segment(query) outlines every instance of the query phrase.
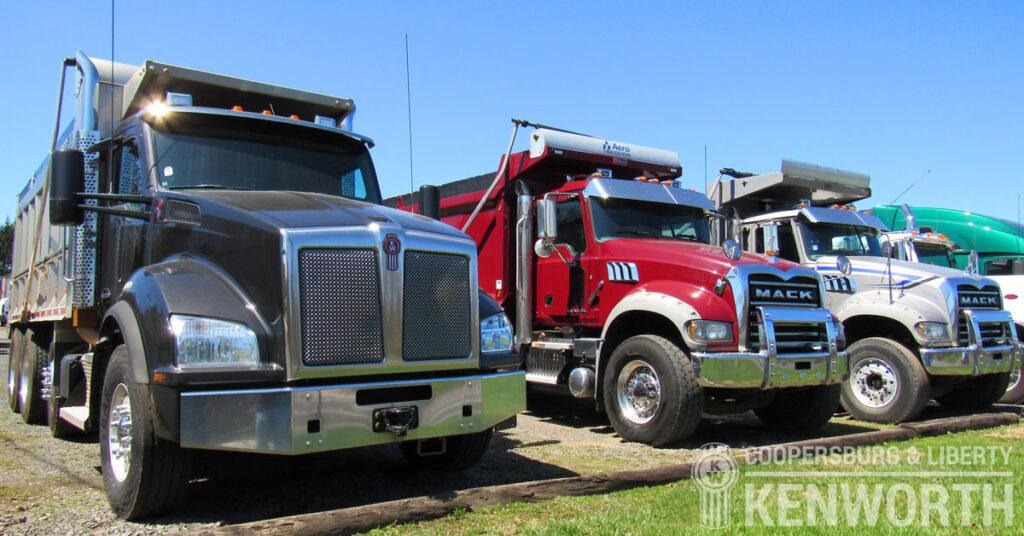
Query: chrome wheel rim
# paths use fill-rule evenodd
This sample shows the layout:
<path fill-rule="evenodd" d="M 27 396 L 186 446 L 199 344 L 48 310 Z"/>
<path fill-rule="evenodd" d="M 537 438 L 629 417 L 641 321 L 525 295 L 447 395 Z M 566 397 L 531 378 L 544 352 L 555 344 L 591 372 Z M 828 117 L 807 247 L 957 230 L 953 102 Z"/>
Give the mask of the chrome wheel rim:
<path fill-rule="evenodd" d="M 1018 369 L 1011 371 L 1010 375 L 1010 379 L 1007 390 L 1012 390 L 1020 385 L 1022 376 L 1020 367 Z"/>
<path fill-rule="evenodd" d="M 893 402 L 899 391 L 899 383 L 897 374 L 889 364 L 879 359 L 869 358 L 859 362 L 850 377 L 853 395 L 860 404 L 872 408 L 882 408 Z"/>
<path fill-rule="evenodd" d="M 624 417 L 629 421 L 635 424 L 646 424 L 654 418 L 661 403 L 662 392 L 659 378 L 653 367 L 643 360 L 634 360 L 625 365 L 618 375 L 616 383 L 616 390 L 618 405 Z"/>
<path fill-rule="evenodd" d="M 123 482 L 127 476 L 131 464 L 132 430 L 131 402 L 126 385 L 122 383 L 117 385 L 111 398 L 108 417 L 108 443 L 107 447 L 109 462 L 114 478 L 119 482 Z"/>
<path fill-rule="evenodd" d="M 23 412 L 29 396 L 30 379 L 27 368 L 29 364 L 23 355 L 20 370 L 20 382 L 18 392 L 18 397 Z"/>

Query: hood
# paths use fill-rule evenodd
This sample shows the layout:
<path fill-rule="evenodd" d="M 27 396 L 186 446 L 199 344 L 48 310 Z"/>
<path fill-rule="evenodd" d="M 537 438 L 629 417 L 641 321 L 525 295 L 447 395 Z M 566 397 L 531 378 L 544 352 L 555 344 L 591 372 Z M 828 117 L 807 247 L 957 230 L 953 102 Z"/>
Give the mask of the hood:
<path fill-rule="evenodd" d="M 891 267 L 893 282 L 898 285 L 905 285 L 939 279 L 953 279 L 970 281 L 980 285 L 996 284 L 993 280 L 985 277 L 969 274 L 961 270 L 924 263 L 918 263 L 893 259 L 888 264 L 886 259 L 882 257 L 860 256 L 849 257 L 853 270 L 852 275 L 874 275 L 885 276 Z M 839 274 L 835 256 L 824 256 L 816 260 L 815 267 L 820 273 L 831 275 Z"/>
<path fill-rule="evenodd" d="M 380 223 L 397 223 L 405 229 L 459 237 L 465 237 L 463 233 L 450 226 L 426 217 L 368 203 L 323 194 L 283 191 L 217 191 L 189 191 L 190 197 L 212 203 L 228 209 L 236 209 L 260 220 L 267 225 L 280 228 L 335 227 L 360 227 Z"/>
<path fill-rule="evenodd" d="M 605 241 L 603 245 L 605 251 L 612 256 L 623 259 L 651 261 L 683 266 L 713 272 L 718 277 L 723 276 L 733 265 L 754 264 L 762 265 L 770 264 L 782 270 L 787 271 L 800 265 L 781 259 L 773 259 L 766 256 L 744 252 L 741 258 L 734 263 L 730 262 L 721 247 L 694 242 L 671 240 L 625 238 Z"/>

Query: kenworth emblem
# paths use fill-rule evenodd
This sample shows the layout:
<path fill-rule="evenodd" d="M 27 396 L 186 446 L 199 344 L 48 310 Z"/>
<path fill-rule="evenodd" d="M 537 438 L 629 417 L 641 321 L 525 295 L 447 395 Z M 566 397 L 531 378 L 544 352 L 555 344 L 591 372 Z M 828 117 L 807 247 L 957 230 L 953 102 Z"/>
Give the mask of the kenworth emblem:
<path fill-rule="evenodd" d="M 383 240 L 383 250 L 387 257 L 386 260 L 386 268 L 390 271 L 394 271 L 398 270 L 399 260 L 398 256 L 401 250 L 401 242 L 397 235 L 393 233 L 388 233 Z"/>

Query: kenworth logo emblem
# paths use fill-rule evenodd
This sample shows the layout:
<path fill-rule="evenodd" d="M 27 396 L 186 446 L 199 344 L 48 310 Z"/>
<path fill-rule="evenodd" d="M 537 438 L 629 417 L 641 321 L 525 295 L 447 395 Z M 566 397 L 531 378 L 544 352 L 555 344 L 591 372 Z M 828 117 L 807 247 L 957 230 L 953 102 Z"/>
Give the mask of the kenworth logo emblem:
<path fill-rule="evenodd" d="M 992 296 L 979 296 L 961 295 L 959 298 L 959 305 L 969 307 L 973 306 L 994 307 L 999 307 L 999 301 L 998 297 Z"/>
<path fill-rule="evenodd" d="M 604 153 L 615 156 L 626 157 L 630 157 L 630 147 L 623 145 L 619 145 L 613 142 L 605 141 L 602 147 Z"/>
<path fill-rule="evenodd" d="M 398 256 L 401 250 L 401 242 L 397 235 L 393 233 L 388 233 L 385 237 L 382 244 L 384 253 L 386 254 L 386 268 L 390 271 L 394 271 L 398 270 L 399 260 Z"/>
<path fill-rule="evenodd" d="M 759 288 L 755 290 L 755 297 L 761 299 L 796 301 L 811 301 L 815 300 L 814 292 L 807 290 L 786 290 Z"/>

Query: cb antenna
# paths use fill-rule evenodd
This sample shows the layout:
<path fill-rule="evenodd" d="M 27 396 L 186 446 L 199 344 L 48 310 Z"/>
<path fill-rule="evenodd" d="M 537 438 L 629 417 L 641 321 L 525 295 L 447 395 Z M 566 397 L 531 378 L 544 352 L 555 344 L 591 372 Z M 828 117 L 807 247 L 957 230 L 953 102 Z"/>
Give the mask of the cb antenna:
<path fill-rule="evenodd" d="M 931 173 L 929 169 L 919 177 L 908 187 L 888 204 L 894 205 L 898 199 L 908 192 L 911 189 L 915 186 L 926 176 Z"/>
<path fill-rule="evenodd" d="M 411 87 L 409 55 L 409 46 L 408 33 L 405 33 L 405 47 L 406 63 L 407 85 L 407 97 L 408 119 L 409 141 L 410 186 L 410 192 L 414 192 L 413 167 L 413 138 L 411 112 Z"/>

